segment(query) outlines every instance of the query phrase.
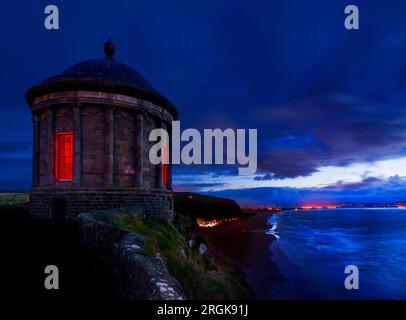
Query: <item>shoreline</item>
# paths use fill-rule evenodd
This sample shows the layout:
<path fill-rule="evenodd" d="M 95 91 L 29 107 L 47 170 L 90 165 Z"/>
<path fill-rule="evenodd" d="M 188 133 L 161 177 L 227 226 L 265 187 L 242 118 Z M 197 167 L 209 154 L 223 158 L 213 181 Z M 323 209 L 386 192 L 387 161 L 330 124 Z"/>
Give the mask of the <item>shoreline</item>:
<path fill-rule="evenodd" d="M 272 299 L 272 289 L 276 284 L 281 282 L 285 279 L 278 267 L 277 263 L 271 260 L 272 253 L 270 249 L 271 243 L 276 240 L 275 235 L 265 233 L 271 229 L 268 220 L 275 213 L 265 213 L 261 212 L 251 216 L 239 219 L 239 221 L 216 227 L 207 229 L 201 229 L 197 230 L 197 235 L 202 236 L 208 244 L 209 253 L 220 260 L 224 260 L 237 268 L 244 276 L 245 282 L 249 286 L 253 293 L 254 299 L 259 300 Z"/>

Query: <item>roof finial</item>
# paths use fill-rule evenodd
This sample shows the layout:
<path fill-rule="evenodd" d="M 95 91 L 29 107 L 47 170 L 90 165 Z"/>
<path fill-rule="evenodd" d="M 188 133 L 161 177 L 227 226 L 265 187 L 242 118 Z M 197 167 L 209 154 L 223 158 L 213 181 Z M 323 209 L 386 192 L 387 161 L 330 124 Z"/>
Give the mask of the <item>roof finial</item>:
<path fill-rule="evenodd" d="M 109 38 L 104 44 L 104 51 L 106 58 L 110 59 L 114 59 L 115 50 L 115 46 L 113 42 L 112 43 L 111 38 Z"/>

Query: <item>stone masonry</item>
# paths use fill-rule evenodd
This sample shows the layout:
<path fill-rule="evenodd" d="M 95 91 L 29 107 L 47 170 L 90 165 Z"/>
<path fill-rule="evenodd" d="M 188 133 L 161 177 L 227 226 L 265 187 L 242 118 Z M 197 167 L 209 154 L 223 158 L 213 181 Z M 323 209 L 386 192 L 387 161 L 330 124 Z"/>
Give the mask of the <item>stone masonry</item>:
<path fill-rule="evenodd" d="M 176 108 L 165 98 L 158 93 L 139 73 L 130 67 L 114 60 L 114 45 L 108 41 L 105 45 L 106 58 L 87 60 L 74 65 L 61 74 L 48 79 L 33 87 L 27 92 L 26 99 L 31 108 L 33 119 L 34 138 L 33 153 L 33 181 L 30 196 L 30 208 L 33 215 L 44 217 L 60 217 L 75 218 L 79 213 L 137 205 L 145 208 L 146 215 L 171 217 L 173 213 L 173 198 L 170 166 L 152 165 L 149 160 L 149 152 L 151 145 L 149 134 L 155 128 L 170 128 L 171 122 L 177 118 Z M 67 133 L 73 140 L 72 146 L 73 152 L 67 159 L 62 159 L 64 150 L 59 150 L 57 136 Z M 60 178 L 61 160 L 71 164 L 68 177 Z"/>
<path fill-rule="evenodd" d="M 103 216 L 113 214 L 120 214 L 120 212 L 114 211 L 99 211 L 92 213 L 84 213 L 79 215 L 78 218 L 81 242 L 86 246 L 88 250 L 102 259 L 106 267 L 111 268 L 114 273 L 118 286 L 117 298 L 128 300 L 140 299 L 147 300 L 184 300 L 186 297 L 180 285 L 176 279 L 170 275 L 162 259 L 158 256 L 150 256 L 146 255 L 142 252 L 144 247 L 145 237 L 141 235 L 125 230 L 116 227 L 100 220 Z M 132 212 L 138 209 L 128 208 L 120 211 L 124 214 L 126 209 Z"/>

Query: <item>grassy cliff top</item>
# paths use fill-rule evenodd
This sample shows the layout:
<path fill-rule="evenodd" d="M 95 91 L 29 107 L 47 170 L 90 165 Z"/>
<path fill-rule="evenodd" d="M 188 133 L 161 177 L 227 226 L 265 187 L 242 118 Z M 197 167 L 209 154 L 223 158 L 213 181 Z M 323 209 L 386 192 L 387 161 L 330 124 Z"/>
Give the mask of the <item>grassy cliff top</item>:
<path fill-rule="evenodd" d="M 7 206 L 24 205 L 28 204 L 29 198 L 29 194 L 27 193 L 0 193 L 0 206 Z"/>
<path fill-rule="evenodd" d="M 158 252 L 163 259 L 170 273 L 178 280 L 189 299 L 247 299 L 251 298 L 251 294 L 250 290 L 246 285 L 240 273 L 229 266 L 221 265 L 215 261 L 212 256 L 199 254 L 198 248 L 190 248 L 187 244 L 185 237 L 179 230 L 184 230 L 186 227 L 179 228 L 175 224 L 163 219 L 153 218 L 141 219 L 138 214 L 117 214 L 109 217 L 106 221 L 118 227 L 146 236 L 149 239 L 145 241 L 144 248 L 144 254 L 151 255 L 156 255 Z"/>

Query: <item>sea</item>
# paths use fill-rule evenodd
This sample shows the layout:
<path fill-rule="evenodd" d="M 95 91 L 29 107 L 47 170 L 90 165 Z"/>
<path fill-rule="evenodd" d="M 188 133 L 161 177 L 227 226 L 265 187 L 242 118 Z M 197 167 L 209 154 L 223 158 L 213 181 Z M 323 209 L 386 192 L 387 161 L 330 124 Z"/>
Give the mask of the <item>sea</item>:
<path fill-rule="evenodd" d="M 347 300 L 406 299 L 406 209 L 396 208 L 376 208 L 348 209 L 332 209 L 286 211 L 273 215 L 268 220 L 270 227 L 266 232 L 275 236 L 276 240 L 270 244 L 271 258 L 278 266 L 283 275 L 283 280 L 272 287 L 272 299 L 334 299 Z M 353 271 L 358 269 L 358 288 L 354 288 L 356 272 Z M 351 273 L 345 273 L 346 266 L 352 266 Z M 350 277 L 347 281 L 353 286 L 345 286 L 346 277 Z"/>

